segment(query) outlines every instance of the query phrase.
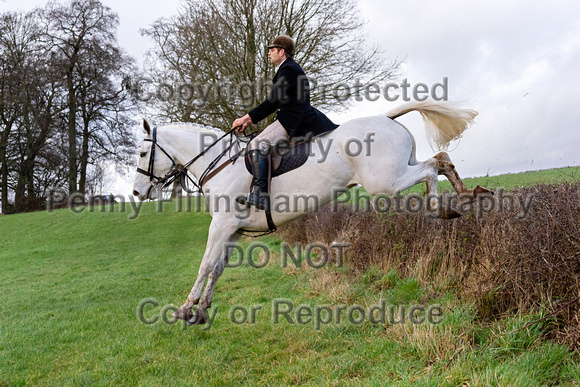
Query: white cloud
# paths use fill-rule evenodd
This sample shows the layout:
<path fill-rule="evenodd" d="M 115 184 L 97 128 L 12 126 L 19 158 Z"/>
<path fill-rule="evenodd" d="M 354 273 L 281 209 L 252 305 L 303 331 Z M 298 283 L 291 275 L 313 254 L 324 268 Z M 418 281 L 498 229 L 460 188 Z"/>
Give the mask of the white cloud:
<path fill-rule="evenodd" d="M 451 100 L 465 101 L 465 105 L 474 108 L 480 112 L 473 127 L 467 131 L 457 148 L 451 154 L 461 172 L 470 175 L 510 172 L 580 164 L 576 149 L 580 139 L 580 111 L 577 107 L 580 74 L 577 70 L 580 59 L 580 4 L 576 1 L 542 2 L 512 1 L 508 2 L 498 1 L 479 2 L 459 0 L 445 1 L 395 1 L 361 0 L 359 4 L 369 32 L 370 41 L 382 45 L 391 57 L 406 58 L 404 77 L 413 83 L 422 82 L 430 84 L 438 82 L 445 76 L 449 77 L 449 96 Z M 399 119 L 413 131 L 418 141 L 419 157 L 428 158 L 432 153 L 423 138 L 422 121 L 411 114 Z M 360 116 L 359 111 L 370 112 L 374 108 L 366 103 L 337 118 L 342 121 L 351 115 Z M 379 112 L 387 110 L 395 104 L 385 106 L 376 104 Z"/>

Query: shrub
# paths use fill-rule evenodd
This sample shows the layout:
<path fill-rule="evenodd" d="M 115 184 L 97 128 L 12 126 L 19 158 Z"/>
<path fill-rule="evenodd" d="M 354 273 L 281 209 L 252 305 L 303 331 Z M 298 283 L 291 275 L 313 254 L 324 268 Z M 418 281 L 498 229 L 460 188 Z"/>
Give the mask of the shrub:
<path fill-rule="evenodd" d="M 488 319 L 519 312 L 554 311 L 568 301 L 580 296 L 580 183 L 564 182 L 559 184 L 543 184 L 530 188 L 522 188 L 509 192 L 514 197 L 531 201 L 531 211 L 522 220 L 518 216 L 522 209 L 517 200 L 512 208 L 507 208 L 508 202 L 497 195 L 493 198 L 495 210 L 478 218 L 474 210 L 455 220 L 432 219 L 422 212 L 414 213 L 402 212 L 383 214 L 371 211 L 357 212 L 347 205 L 333 211 L 329 205 L 317 213 L 309 215 L 281 229 L 282 237 L 291 243 L 330 242 L 337 240 L 351 244 L 345 252 L 345 262 L 357 276 L 374 265 L 386 271 L 394 269 L 402 276 L 411 276 L 432 287 L 452 289 L 460 298 L 475 303 L 479 318 Z M 573 347 L 580 347 L 579 301 L 555 314 L 560 322 L 554 333 L 560 341 L 565 341 Z"/>

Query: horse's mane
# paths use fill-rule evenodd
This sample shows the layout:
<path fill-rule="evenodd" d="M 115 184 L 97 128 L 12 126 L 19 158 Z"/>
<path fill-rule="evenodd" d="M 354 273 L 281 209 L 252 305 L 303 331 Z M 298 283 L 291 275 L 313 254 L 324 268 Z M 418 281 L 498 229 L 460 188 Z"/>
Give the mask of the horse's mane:
<path fill-rule="evenodd" d="M 225 132 L 214 127 L 206 126 L 194 123 L 170 123 L 163 126 L 172 129 L 182 129 L 189 130 L 197 132 L 201 132 L 218 134 L 220 135 Z"/>

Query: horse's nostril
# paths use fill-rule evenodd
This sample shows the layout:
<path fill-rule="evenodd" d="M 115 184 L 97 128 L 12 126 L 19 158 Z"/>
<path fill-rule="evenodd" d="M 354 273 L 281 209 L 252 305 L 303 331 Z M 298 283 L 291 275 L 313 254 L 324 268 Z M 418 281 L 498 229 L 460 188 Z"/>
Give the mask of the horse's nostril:
<path fill-rule="evenodd" d="M 134 197 L 135 196 L 139 196 L 139 192 L 135 190 L 133 192 Z"/>

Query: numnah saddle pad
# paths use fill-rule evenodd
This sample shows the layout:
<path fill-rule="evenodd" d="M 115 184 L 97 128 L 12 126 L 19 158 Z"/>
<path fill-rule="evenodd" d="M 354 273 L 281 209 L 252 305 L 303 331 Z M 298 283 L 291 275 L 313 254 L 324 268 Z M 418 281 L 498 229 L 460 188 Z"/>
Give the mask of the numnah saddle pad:
<path fill-rule="evenodd" d="M 278 152 L 282 157 L 280 164 L 272 173 L 272 177 L 278 176 L 290 171 L 298 168 L 307 162 L 310 152 L 310 142 L 303 142 L 290 146 Z M 252 174 L 252 169 L 249 155 L 246 155 L 245 162 L 246 167 L 249 173 Z"/>

